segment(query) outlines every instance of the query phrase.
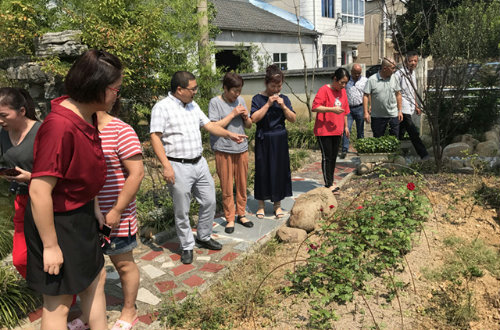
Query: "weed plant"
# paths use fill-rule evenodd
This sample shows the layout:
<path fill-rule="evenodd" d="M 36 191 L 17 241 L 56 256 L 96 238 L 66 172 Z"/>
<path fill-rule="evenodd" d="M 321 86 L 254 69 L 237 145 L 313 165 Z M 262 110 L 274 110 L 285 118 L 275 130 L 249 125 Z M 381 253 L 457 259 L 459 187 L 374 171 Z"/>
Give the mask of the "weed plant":
<path fill-rule="evenodd" d="M 15 270 L 12 267 L 0 266 L 0 328 L 13 328 L 19 325 L 20 320 L 26 316 L 30 312 L 34 310 L 40 303 L 40 299 L 26 286 L 26 282 L 22 280 Z"/>
<path fill-rule="evenodd" d="M 406 182 L 402 179 L 394 178 L 381 178 L 373 181 L 371 187 L 358 195 L 346 209 L 337 212 L 330 218 L 324 219 L 322 228 L 318 233 L 320 244 L 309 244 L 309 258 L 306 264 L 296 268 L 295 272 L 289 273 L 286 277 L 293 283 L 287 291 L 295 293 L 307 293 L 313 298 L 310 311 L 310 327 L 327 330 L 332 327 L 331 321 L 336 319 L 335 311 L 330 308 L 330 302 L 343 303 L 352 301 L 355 292 L 363 294 L 366 282 L 378 275 L 385 274 L 389 276 L 392 283 L 388 290 L 397 290 L 400 285 L 394 281 L 392 272 L 402 262 L 404 255 L 412 249 L 412 234 L 420 230 L 430 211 L 429 202 L 422 190 L 422 183 Z M 324 205 L 324 210 L 335 206 Z"/>

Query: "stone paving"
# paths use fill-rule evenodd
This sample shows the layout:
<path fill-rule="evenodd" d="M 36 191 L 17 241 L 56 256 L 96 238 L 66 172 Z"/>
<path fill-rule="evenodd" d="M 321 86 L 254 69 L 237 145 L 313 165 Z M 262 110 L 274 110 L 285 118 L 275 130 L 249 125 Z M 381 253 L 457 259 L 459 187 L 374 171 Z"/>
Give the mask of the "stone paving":
<path fill-rule="evenodd" d="M 185 265 L 180 262 L 180 256 L 179 243 L 176 237 L 162 241 L 150 242 L 140 242 L 134 253 L 141 275 L 140 287 L 137 302 L 139 321 L 133 328 L 137 330 L 161 328 L 156 316 L 165 299 L 174 299 L 181 301 L 194 291 L 200 292 L 207 289 L 221 279 L 230 268 L 236 266 L 246 253 L 250 253 L 273 237 L 277 229 L 287 221 L 288 214 L 281 219 L 275 219 L 272 213 L 272 206 L 271 202 L 266 202 L 266 217 L 262 219 L 257 219 L 254 214 L 257 209 L 257 201 L 249 196 L 247 207 L 247 217 L 255 223 L 254 228 L 247 228 L 235 223 L 235 230 L 233 234 L 228 234 L 224 232 L 225 219 L 221 217 L 215 219 L 213 227 L 213 238 L 223 244 L 223 250 L 217 251 L 195 248 L 193 264 Z M 295 198 L 301 194 L 322 185 L 321 161 L 314 161 L 293 174 L 292 179 L 293 196 L 282 201 L 282 207 L 286 212 L 292 208 Z M 120 281 L 118 274 L 107 258 L 106 268 L 107 278 L 105 288 L 109 326 L 111 327 L 119 316 L 123 300 Z M 354 170 L 357 162 L 357 157 L 350 152 L 344 160 L 338 159 L 335 174 L 335 183 L 341 186 L 350 177 Z M 40 325 L 41 309 L 29 314 L 24 325 L 16 329 L 38 329 Z M 77 305 L 72 308 L 70 318 L 74 318 L 80 314 Z"/>

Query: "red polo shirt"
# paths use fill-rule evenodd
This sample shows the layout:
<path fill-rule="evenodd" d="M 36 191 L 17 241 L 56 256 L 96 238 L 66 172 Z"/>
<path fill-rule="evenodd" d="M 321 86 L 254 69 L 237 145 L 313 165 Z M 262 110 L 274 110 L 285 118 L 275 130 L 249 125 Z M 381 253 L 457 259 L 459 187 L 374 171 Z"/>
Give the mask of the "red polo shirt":
<path fill-rule="evenodd" d="M 76 209 L 84 205 L 94 198 L 103 186 L 106 178 L 106 165 L 97 129 L 72 111 L 59 104 L 69 96 L 63 96 L 51 101 L 51 112 L 47 115 L 36 136 L 34 146 L 34 161 L 32 173 L 32 178 L 47 176 L 57 177 L 58 179 L 52 193 L 54 212 L 64 212 Z"/>

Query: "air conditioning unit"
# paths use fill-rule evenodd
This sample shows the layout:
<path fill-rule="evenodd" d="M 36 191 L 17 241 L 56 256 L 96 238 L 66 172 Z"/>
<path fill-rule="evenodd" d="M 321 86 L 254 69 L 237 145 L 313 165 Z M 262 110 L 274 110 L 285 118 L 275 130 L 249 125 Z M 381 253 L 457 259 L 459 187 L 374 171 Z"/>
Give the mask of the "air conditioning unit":
<path fill-rule="evenodd" d="M 354 50 L 352 50 L 352 57 L 354 57 L 354 58 L 358 57 L 358 50 L 356 49 Z"/>

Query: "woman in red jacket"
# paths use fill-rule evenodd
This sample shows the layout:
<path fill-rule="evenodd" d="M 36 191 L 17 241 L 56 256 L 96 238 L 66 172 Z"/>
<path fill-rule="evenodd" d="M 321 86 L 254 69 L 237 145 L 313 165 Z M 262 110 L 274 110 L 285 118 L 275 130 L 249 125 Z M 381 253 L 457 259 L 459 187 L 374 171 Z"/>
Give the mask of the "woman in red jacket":
<path fill-rule="evenodd" d="M 322 169 L 325 186 L 337 194 L 340 188 L 334 185 L 334 174 L 338 152 L 344 130 L 347 137 L 349 137 L 349 132 L 347 122 L 347 115 L 350 111 L 345 87 L 350 77 L 349 72 L 344 68 L 339 68 L 334 73 L 332 83 L 322 86 L 318 91 L 313 102 L 312 111 L 317 113 L 314 129 L 314 133 L 317 138 L 322 154 Z"/>

